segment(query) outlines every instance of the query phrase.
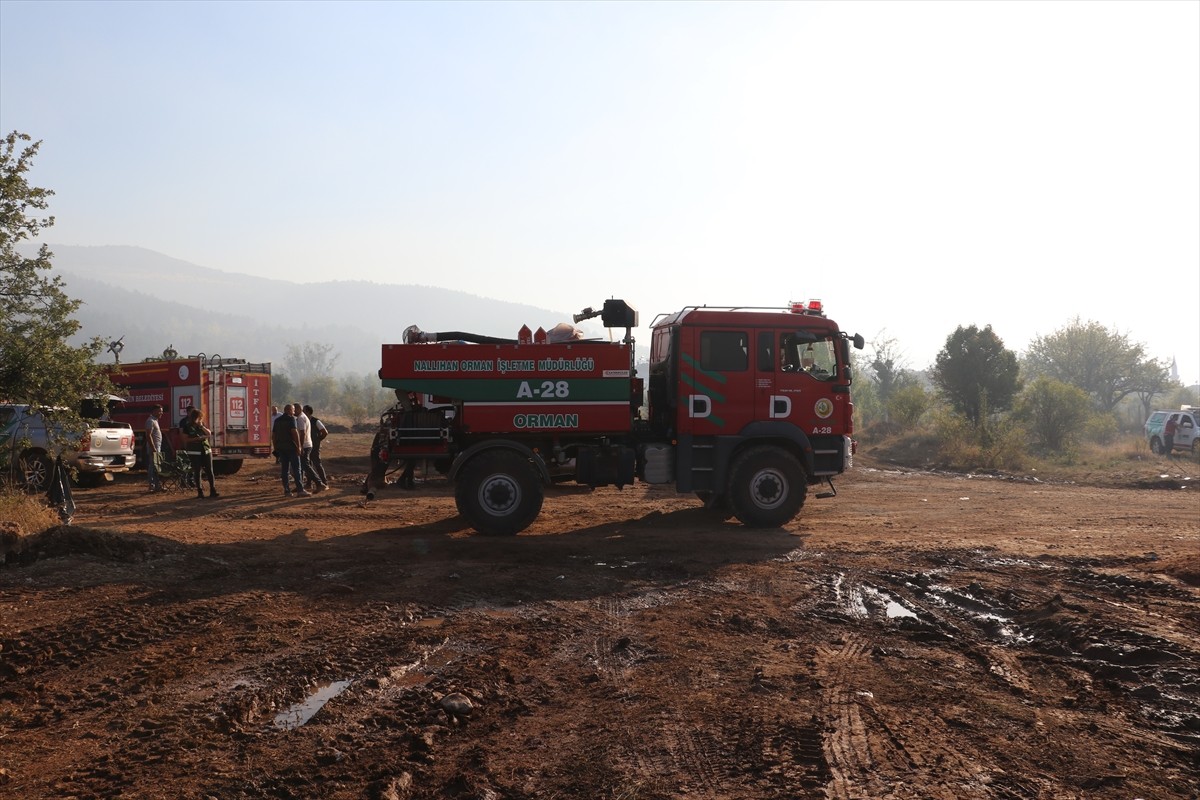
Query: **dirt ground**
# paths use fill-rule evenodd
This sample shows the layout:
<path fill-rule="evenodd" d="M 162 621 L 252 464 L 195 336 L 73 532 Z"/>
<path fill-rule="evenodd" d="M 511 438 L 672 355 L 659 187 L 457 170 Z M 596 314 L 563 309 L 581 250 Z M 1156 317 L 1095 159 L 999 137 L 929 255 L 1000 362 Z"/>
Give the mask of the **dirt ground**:
<path fill-rule="evenodd" d="M 327 441 L 332 490 L 307 498 L 284 498 L 274 464 L 257 463 L 219 481 L 220 499 L 197 500 L 188 492 L 146 495 L 142 473 L 76 495 L 76 524 L 39 535 L 0 569 L 0 796 L 15 798 L 444 798 L 465 800 L 851 798 L 1194 798 L 1200 795 L 1200 479 L 1195 461 L 1158 459 L 1092 486 L 907 470 L 862 457 L 831 500 L 811 500 L 786 530 L 751 530 L 717 519 L 671 488 L 552 489 L 535 527 L 514 538 L 475 535 L 457 518 L 451 487 L 433 474 L 413 492 L 390 486 L 369 504 L 358 493 L 370 436 L 349 434 Z"/>

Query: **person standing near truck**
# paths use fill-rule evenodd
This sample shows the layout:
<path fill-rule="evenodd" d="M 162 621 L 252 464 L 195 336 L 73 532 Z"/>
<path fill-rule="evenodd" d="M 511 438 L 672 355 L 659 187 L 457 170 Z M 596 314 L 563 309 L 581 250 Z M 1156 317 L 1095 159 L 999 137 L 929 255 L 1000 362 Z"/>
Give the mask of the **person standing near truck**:
<path fill-rule="evenodd" d="M 296 425 L 300 435 L 301 444 L 300 461 L 301 473 L 307 482 L 315 484 L 314 491 L 319 491 L 325 487 L 323 482 L 316 475 L 311 465 L 310 460 L 313 445 L 311 421 L 307 415 L 303 412 L 301 404 L 296 403 L 292 406 L 296 421 Z"/>
<path fill-rule="evenodd" d="M 283 415 L 280 411 L 278 405 L 272 405 L 271 408 L 270 420 L 271 430 L 274 431 L 275 422 Z M 277 451 L 272 453 L 276 464 L 280 464 L 280 457 Z"/>
<path fill-rule="evenodd" d="M 299 406 L 284 405 L 282 413 L 275 422 L 272 429 L 273 446 L 281 464 L 281 477 L 285 496 L 290 497 L 294 495 L 289 482 L 289 474 L 295 483 L 295 495 L 306 496 L 312 494 L 303 488 L 300 465 L 300 458 L 302 442 L 293 409 L 299 414 Z"/>
<path fill-rule="evenodd" d="M 310 422 L 311 448 L 308 459 L 310 474 L 306 473 L 307 489 L 320 491 L 328 488 L 328 479 L 321 460 L 320 451 L 322 442 L 328 435 L 328 430 L 324 423 L 314 415 L 314 408 L 307 404 L 303 406 L 304 414 Z"/>
<path fill-rule="evenodd" d="M 192 407 L 183 428 L 184 439 L 192 464 L 196 485 L 198 498 L 204 498 L 202 479 L 206 473 L 210 489 L 209 497 L 214 499 L 220 496 L 215 487 L 212 452 L 209 440 L 211 432 L 202 422 L 202 411 L 197 407 Z"/>
<path fill-rule="evenodd" d="M 148 492 L 157 492 L 163 489 L 159 475 L 159 468 L 161 457 L 163 439 L 159 419 L 163 411 L 162 405 L 156 405 L 151 410 L 145 426 L 145 434 L 147 469 L 149 485 Z"/>
<path fill-rule="evenodd" d="M 1164 424 L 1163 435 L 1164 440 L 1163 449 L 1164 454 L 1170 457 L 1173 455 L 1174 441 L 1178 423 L 1178 414 L 1172 414 Z"/>

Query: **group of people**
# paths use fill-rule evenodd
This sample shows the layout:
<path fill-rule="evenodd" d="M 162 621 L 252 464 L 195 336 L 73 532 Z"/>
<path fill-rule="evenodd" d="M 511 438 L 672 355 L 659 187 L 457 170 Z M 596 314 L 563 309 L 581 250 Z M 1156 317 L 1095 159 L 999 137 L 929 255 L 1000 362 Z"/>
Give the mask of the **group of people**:
<path fill-rule="evenodd" d="M 181 427 L 185 452 L 189 457 L 196 480 L 197 498 L 204 498 L 202 478 L 206 476 L 209 487 L 208 497 L 215 499 L 221 496 L 215 486 L 211 444 L 209 440 L 212 433 L 203 423 L 201 409 L 192 407 L 182 422 Z M 145 425 L 146 459 L 150 492 L 163 491 L 161 464 L 163 450 L 163 436 L 159 420 L 163 412 L 162 405 L 156 405 L 152 409 Z"/>
<path fill-rule="evenodd" d="M 281 412 L 277 406 L 272 406 L 272 439 L 275 455 L 281 466 L 281 477 L 285 496 L 307 496 L 328 488 L 327 477 L 320 456 L 320 444 L 328 436 L 328 430 L 322 421 L 315 417 L 312 406 L 295 403 L 284 406 Z M 290 487 L 293 480 L 295 485 L 295 491 Z"/>
<path fill-rule="evenodd" d="M 285 496 L 306 496 L 328 488 L 328 479 L 320 455 L 320 444 L 328 435 L 328 428 L 316 417 L 312 406 L 297 404 L 284 405 L 282 412 L 278 406 L 272 406 L 271 424 L 274 453 L 280 465 Z M 198 498 L 204 498 L 203 479 L 207 479 L 210 499 L 221 497 L 215 486 L 211 441 L 212 431 L 203 424 L 203 415 L 200 408 L 192 407 L 181 425 L 184 450 L 191 462 Z M 161 463 L 164 440 L 159 420 L 163 412 L 161 404 L 152 408 L 145 425 L 147 468 L 150 492 L 162 491 Z M 289 478 L 294 480 L 295 488 L 293 493 Z"/>

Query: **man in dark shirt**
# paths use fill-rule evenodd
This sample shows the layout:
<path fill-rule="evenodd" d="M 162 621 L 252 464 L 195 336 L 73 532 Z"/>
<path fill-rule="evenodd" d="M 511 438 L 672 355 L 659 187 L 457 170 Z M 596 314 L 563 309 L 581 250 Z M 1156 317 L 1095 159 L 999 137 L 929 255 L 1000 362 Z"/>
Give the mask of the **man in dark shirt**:
<path fill-rule="evenodd" d="M 300 432 L 296 424 L 296 416 L 300 410 L 298 406 L 285 405 L 282 413 L 272 426 L 272 441 L 281 465 L 281 475 L 285 497 L 294 496 L 289 481 L 289 474 L 295 482 L 295 494 L 301 496 L 309 496 L 311 493 L 303 488 L 300 460 L 301 452 Z"/>

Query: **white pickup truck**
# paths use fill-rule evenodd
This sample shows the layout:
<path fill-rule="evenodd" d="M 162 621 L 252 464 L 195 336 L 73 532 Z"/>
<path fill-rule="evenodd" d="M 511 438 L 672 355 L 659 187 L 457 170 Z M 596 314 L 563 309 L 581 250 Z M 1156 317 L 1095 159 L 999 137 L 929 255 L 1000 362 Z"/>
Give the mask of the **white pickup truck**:
<path fill-rule="evenodd" d="M 1156 411 L 1150 416 L 1145 424 L 1145 431 L 1152 452 L 1163 455 L 1170 455 L 1166 443 L 1165 429 L 1169 420 L 1175 422 L 1171 452 L 1180 451 L 1195 453 L 1200 452 L 1200 407 L 1184 405 L 1177 411 Z"/>
<path fill-rule="evenodd" d="M 94 420 L 89 421 L 90 427 L 74 449 L 56 443 L 51 433 L 55 426 L 52 410 L 35 411 L 25 404 L 0 404 L 0 473 L 30 490 L 42 490 L 47 486 L 54 458 L 61 453 L 65 465 L 75 473 L 78 484 L 84 487 L 95 487 L 116 473 L 129 471 L 134 463 L 134 433 L 129 423 Z"/>

